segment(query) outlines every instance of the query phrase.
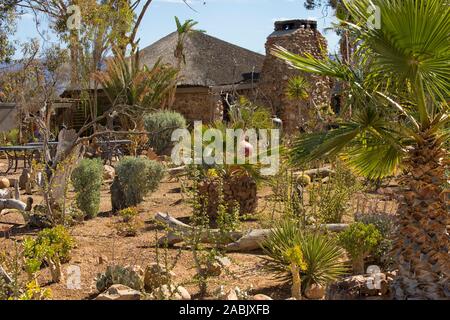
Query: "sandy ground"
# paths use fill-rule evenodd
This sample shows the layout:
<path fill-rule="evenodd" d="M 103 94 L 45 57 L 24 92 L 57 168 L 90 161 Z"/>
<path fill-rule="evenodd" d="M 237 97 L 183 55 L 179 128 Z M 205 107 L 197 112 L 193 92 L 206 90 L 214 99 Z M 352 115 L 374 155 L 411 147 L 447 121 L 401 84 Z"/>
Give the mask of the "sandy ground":
<path fill-rule="evenodd" d="M 166 212 L 178 218 L 188 218 L 191 211 L 182 194 L 176 190 L 181 186 L 178 182 L 165 179 L 157 191 L 147 196 L 144 202 L 138 206 L 139 213 L 143 223 L 138 235 L 134 237 L 126 237 L 118 235 L 116 227 L 119 218 L 110 214 L 111 206 L 109 188 L 109 181 L 102 186 L 100 212 L 97 218 L 89 220 L 69 229 L 76 241 L 76 247 L 73 251 L 71 261 L 62 267 L 65 272 L 70 265 L 80 266 L 81 272 L 81 290 L 68 289 L 65 282 L 58 284 L 51 283 L 51 278 L 48 270 L 43 269 L 40 274 L 38 280 L 43 287 L 51 288 L 54 299 L 89 299 L 95 296 L 94 279 L 99 272 L 104 272 L 108 264 L 137 265 L 144 267 L 157 260 L 156 239 L 162 235 L 164 231 L 157 226 L 153 219 L 156 212 Z M 279 282 L 266 270 L 262 266 L 261 251 L 249 254 L 231 253 L 227 255 L 232 262 L 229 272 L 225 272 L 218 277 L 210 278 L 209 286 L 210 298 L 214 297 L 214 293 L 222 284 L 226 290 L 238 286 L 242 289 L 246 289 L 252 286 L 251 294 L 262 293 L 266 294 L 276 299 L 285 299 L 289 297 L 289 287 Z M 191 251 L 178 248 L 165 249 L 159 249 L 159 259 L 163 259 L 166 255 L 170 263 L 177 261 L 173 270 L 176 274 L 175 282 L 186 287 L 191 294 L 195 298 L 198 293 L 197 284 L 192 280 L 195 272 Z M 34 236 L 37 231 L 26 228 L 21 214 L 17 212 L 4 210 L 0 215 L 0 251 L 12 251 L 14 241 L 20 242 L 26 236 Z M 250 228 L 262 224 L 271 224 L 267 217 L 270 213 L 270 206 L 267 202 L 270 191 L 270 187 L 262 187 L 258 193 L 259 198 L 258 213 L 255 219 L 243 223 L 242 228 Z M 0 173 L 5 170 L 5 160 L 0 160 Z M 37 194 L 32 194 L 36 205 L 42 198 Z M 20 169 L 17 174 L 7 175 L 8 178 L 18 177 Z M 68 199 L 73 199 L 74 193 L 70 190 Z M 25 201 L 26 197 L 21 190 L 21 199 Z"/>

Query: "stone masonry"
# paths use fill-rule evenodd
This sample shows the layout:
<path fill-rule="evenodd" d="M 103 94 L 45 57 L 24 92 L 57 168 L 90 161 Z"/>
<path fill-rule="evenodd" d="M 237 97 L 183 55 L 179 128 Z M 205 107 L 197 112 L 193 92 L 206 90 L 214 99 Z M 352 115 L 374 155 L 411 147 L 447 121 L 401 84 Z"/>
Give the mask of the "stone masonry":
<path fill-rule="evenodd" d="M 327 44 L 326 40 L 317 29 L 317 22 L 306 20 L 290 20 L 288 21 L 279 21 L 275 22 L 275 30 L 268 38 L 266 44 L 266 56 L 263 67 L 259 87 L 261 93 L 264 98 L 261 103 L 272 108 L 283 121 L 283 126 L 286 133 L 296 133 L 301 129 L 308 113 L 307 109 L 312 107 L 313 102 L 318 106 L 324 106 L 330 104 L 331 84 L 329 78 L 302 73 L 290 67 L 283 61 L 277 58 L 270 53 L 276 44 L 286 49 L 293 53 L 301 55 L 308 53 L 317 58 L 323 58 L 327 53 Z M 310 84 L 310 98 L 312 101 L 292 101 L 286 95 L 287 86 L 289 79 L 297 75 L 301 75 L 308 79 Z"/>

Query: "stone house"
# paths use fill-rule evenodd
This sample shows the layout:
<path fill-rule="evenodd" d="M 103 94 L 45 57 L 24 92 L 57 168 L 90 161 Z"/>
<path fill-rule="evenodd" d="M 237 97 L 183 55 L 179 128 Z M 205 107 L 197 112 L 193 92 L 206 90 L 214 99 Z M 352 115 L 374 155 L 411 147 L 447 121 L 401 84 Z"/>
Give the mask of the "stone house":
<path fill-rule="evenodd" d="M 297 132 L 301 126 L 301 122 L 305 120 L 298 112 L 299 108 L 310 108 L 313 103 L 317 105 L 330 104 L 331 96 L 331 87 L 329 79 L 305 74 L 311 85 L 310 100 L 301 102 L 291 101 L 285 95 L 288 79 L 300 73 L 269 53 L 276 44 L 298 54 L 309 53 L 318 59 L 327 55 L 327 42 L 317 29 L 317 22 L 308 20 L 275 21 L 275 31 L 267 37 L 265 56 L 221 40 L 204 33 L 194 33 L 187 37 L 184 44 L 185 62 L 183 66 L 172 109 L 183 114 L 189 122 L 201 120 L 207 124 L 217 120 L 226 122 L 229 105 L 227 97 L 243 95 L 260 105 L 269 108 L 274 116 L 281 118 L 285 132 Z M 176 65 L 177 61 L 174 55 L 178 35 L 175 31 L 140 51 L 140 62 L 151 67 L 160 57 L 164 63 Z M 80 111 L 67 110 L 61 116 L 69 127 L 76 127 L 76 122 L 84 118 Z M 99 104 L 108 103 L 106 97 L 99 93 Z M 62 97 L 73 97 L 72 92 L 66 91 Z"/>
<path fill-rule="evenodd" d="M 185 63 L 182 67 L 174 104 L 172 109 L 184 115 L 188 121 L 201 120 L 207 123 L 224 118 L 226 111 L 226 103 L 223 98 L 227 92 L 247 93 L 257 87 L 257 80 L 264 62 L 264 55 L 259 54 L 213 37 L 205 33 L 192 33 L 184 42 Z M 164 63 L 176 65 L 177 61 L 173 53 L 177 43 L 178 34 L 174 32 L 161 39 L 140 51 L 140 59 L 141 63 L 149 66 L 154 65 L 160 57 Z"/>

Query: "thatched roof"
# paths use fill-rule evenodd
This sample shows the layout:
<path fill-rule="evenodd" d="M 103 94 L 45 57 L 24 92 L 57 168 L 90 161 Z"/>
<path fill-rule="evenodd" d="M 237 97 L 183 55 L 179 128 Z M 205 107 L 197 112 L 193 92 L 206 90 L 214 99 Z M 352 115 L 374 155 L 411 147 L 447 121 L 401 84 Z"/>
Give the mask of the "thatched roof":
<path fill-rule="evenodd" d="M 186 57 L 186 65 L 182 67 L 181 78 L 179 85 L 184 86 L 212 86 L 232 84 L 243 81 L 243 74 L 261 71 L 264 59 L 264 55 L 240 47 L 203 33 L 194 33 L 187 36 L 184 45 L 184 53 Z M 163 62 L 176 65 L 177 60 L 174 56 L 174 52 L 178 37 L 176 31 L 140 51 L 141 63 L 151 67 L 160 56 Z"/>

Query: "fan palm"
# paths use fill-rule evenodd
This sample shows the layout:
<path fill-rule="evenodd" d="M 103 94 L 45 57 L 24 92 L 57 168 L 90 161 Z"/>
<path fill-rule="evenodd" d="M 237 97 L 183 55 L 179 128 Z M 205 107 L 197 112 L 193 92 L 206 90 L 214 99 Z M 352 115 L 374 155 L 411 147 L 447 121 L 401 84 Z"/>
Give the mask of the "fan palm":
<path fill-rule="evenodd" d="M 358 47 L 354 55 L 355 64 L 351 66 L 336 61 L 315 59 L 310 55 L 300 56 L 292 54 L 282 48 L 277 48 L 273 53 L 299 70 L 334 77 L 346 82 L 349 88 L 353 108 L 357 110 L 352 119 L 339 125 L 336 130 L 300 137 L 292 151 L 294 161 L 299 162 L 329 155 L 339 155 L 359 173 L 370 178 L 380 178 L 401 171 L 402 191 L 398 194 L 399 206 L 399 227 L 393 251 L 398 267 L 398 276 L 395 282 L 395 294 L 398 299 L 417 298 L 440 299 L 450 297 L 450 279 L 449 237 L 446 228 L 449 223 L 449 216 L 444 197 L 445 170 L 448 165 L 448 152 L 445 147 L 448 142 L 450 71 L 450 9 L 446 0 L 343 0 L 354 22 L 344 22 L 347 28 L 357 40 Z M 370 18 L 367 9 L 372 6 L 381 12 L 381 29 L 372 28 L 367 22 Z"/>

